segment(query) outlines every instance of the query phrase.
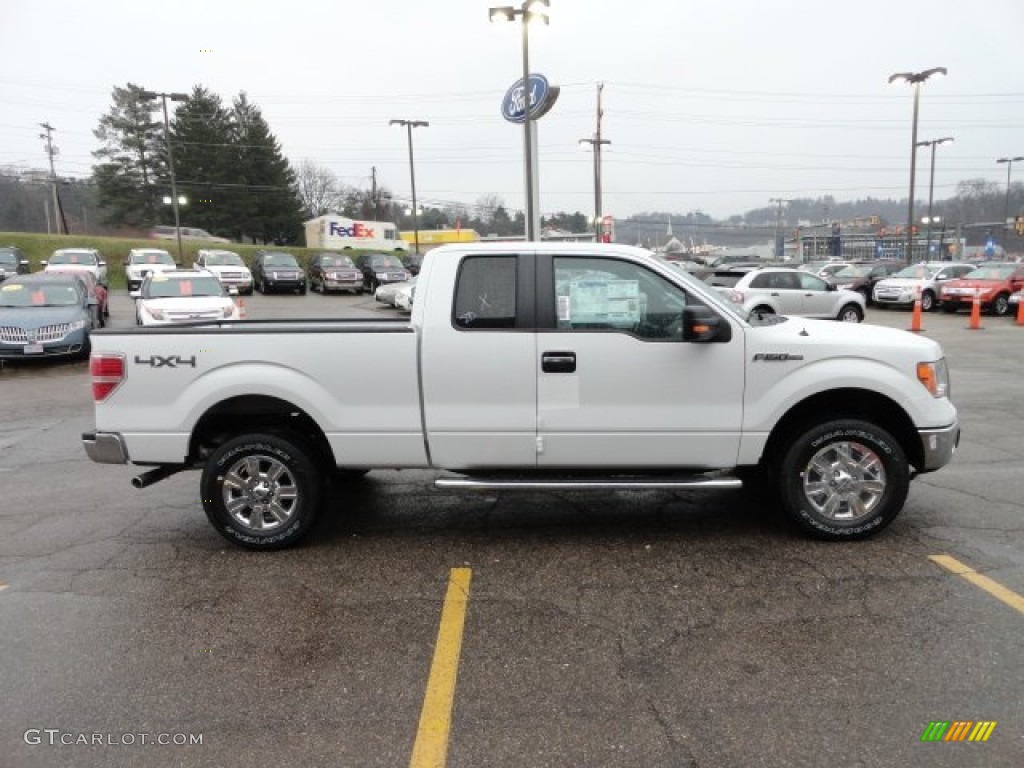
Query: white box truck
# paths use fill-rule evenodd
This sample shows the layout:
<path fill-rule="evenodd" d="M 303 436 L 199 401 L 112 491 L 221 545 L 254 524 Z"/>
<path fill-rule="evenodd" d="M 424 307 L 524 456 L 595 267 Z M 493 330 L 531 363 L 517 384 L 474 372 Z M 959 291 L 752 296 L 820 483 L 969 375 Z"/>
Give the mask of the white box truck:
<path fill-rule="evenodd" d="M 401 239 L 397 226 L 393 223 L 387 222 L 354 220 L 338 215 L 328 214 L 305 222 L 306 244 L 308 248 L 338 250 L 358 248 L 363 249 L 375 249 L 391 251 L 407 251 L 409 247 L 408 243 Z"/>

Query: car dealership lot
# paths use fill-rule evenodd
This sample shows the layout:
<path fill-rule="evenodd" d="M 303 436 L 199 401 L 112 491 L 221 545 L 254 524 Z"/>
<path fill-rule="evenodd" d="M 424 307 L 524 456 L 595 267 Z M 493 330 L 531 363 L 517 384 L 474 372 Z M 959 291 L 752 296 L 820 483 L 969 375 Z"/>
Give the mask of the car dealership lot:
<path fill-rule="evenodd" d="M 1024 595 L 1024 440 L 1020 426 L 1024 389 L 1024 331 L 1009 318 L 983 317 L 984 331 L 969 331 L 967 315 L 925 314 L 923 332 L 945 345 L 964 434 L 953 464 L 913 483 L 905 511 L 889 529 L 866 543 L 824 544 L 797 537 L 747 494 L 660 493 L 455 495 L 433 490 L 430 471 L 377 472 L 343 490 L 306 544 L 290 551 L 255 554 L 227 547 L 201 514 L 196 473 L 186 473 L 139 492 L 127 484 L 138 468 L 95 466 L 78 444 L 92 417 L 85 364 L 24 364 L 0 371 L 0 483 L 0 641 L 4 650 L 0 765 L 409 765 L 421 730 L 420 715 L 452 568 L 472 572 L 446 752 L 451 766 L 624 766 L 1019 765 L 1024 759 L 1024 669 L 1019 640 L 1024 614 L 928 559 L 944 553 Z M 364 296 L 244 296 L 248 317 L 396 316 L 397 311 Z M 930 721 L 997 721 L 987 743 L 921 743 Z M 125 734 L 202 734 L 202 745 L 125 745 Z M 907 328 L 909 311 L 869 309 L 865 322 Z M 131 325 L 135 312 L 123 291 L 111 295 L 112 325 Z M 61 736 L 103 734 L 103 744 L 60 745 Z M 29 729 L 59 730 L 57 744 L 32 744 Z"/>

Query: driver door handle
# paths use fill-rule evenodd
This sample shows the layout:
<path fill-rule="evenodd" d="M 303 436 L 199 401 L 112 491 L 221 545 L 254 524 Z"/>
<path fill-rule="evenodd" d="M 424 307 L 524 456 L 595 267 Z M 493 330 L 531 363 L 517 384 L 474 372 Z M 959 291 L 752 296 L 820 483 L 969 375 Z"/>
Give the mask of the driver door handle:
<path fill-rule="evenodd" d="M 572 373 L 576 371 L 576 356 L 574 352 L 570 351 L 551 351 L 542 353 L 542 371 L 552 373 Z"/>

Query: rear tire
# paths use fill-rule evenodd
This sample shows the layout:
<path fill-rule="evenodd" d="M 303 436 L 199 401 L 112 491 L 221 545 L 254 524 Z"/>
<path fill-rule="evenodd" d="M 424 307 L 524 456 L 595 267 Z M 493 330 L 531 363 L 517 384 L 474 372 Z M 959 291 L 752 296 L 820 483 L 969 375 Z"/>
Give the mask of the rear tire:
<path fill-rule="evenodd" d="M 202 503 L 209 521 L 225 539 L 243 548 L 258 550 L 280 549 L 295 544 L 305 536 L 315 523 L 319 511 L 322 480 L 313 452 L 297 438 L 289 434 L 252 433 L 239 436 L 224 443 L 215 450 L 204 466 L 201 483 Z"/>
<path fill-rule="evenodd" d="M 808 430 L 794 440 L 781 463 L 780 490 L 790 520 L 806 533 L 818 538 L 835 541 L 861 539 L 874 535 L 891 523 L 902 508 L 909 489 L 909 465 L 901 445 L 886 431 L 869 422 L 855 419 L 845 419 L 824 423 Z"/>
<path fill-rule="evenodd" d="M 864 317 L 863 312 L 857 304 L 848 304 L 841 309 L 836 319 L 842 322 L 860 323 Z"/>

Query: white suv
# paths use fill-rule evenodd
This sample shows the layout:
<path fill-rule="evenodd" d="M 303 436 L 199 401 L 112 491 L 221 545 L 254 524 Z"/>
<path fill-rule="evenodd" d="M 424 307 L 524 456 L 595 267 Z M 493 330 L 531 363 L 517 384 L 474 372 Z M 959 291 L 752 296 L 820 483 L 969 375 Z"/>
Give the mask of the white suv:
<path fill-rule="evenodd" d="M 742 306 L 746 313 L 770 314 L 840 320 L 846 322 L 861 322 L 864 316 L 865 298 L 857 292 L 837 288 L 822 278 L 805 270 L 784 267 L 772 268 L 752 268 L 748 271 L 719 270 L 704 279 L 733 302 Z"/>
<path fill-rule="evenodd" d="M 143 281 L 148 274 L 175 270 L 178 266 L 168 251 L 160 249 L 146 248 L 132 249 L 124 263 L 126 279 L 129 291 L 135 290 L 140 287 Z"/>
<path fill-rule="evenodd" d="M 216 249 L 202 249 L 198 251 L 193 267 L 199 269 L 203 269 L 212 273 L 226 286 L 238 288 L 239 293 L 249 295 L 253 294 L 253 280 L 251 272 L 240 255 L 232 251 Z"/>
<path fill-rule="evenodd" d="M 931 311 L 937 307 L 942 282 L 960 277 L 976 268 L 970 264 L 943 262 L 928 262 L 909 265 L 891 276 L 876 283 L 872 293 L 872 299 L 877 307 L 884 308 L 891 306 L 911 306 L 919 294 L 921 299 L 921 310 L 926 312 Z"/>
<path fill-rule="evenodd" d="M 45 271 L 59 271 L 63 272 L 86 271 L 91 273 L 97 282 L 105 286 L 107 285 L 107 265 L 98 250 L 89 248 L 68 248 L 54 251 L 49 260 L 41 262 Z"/>

